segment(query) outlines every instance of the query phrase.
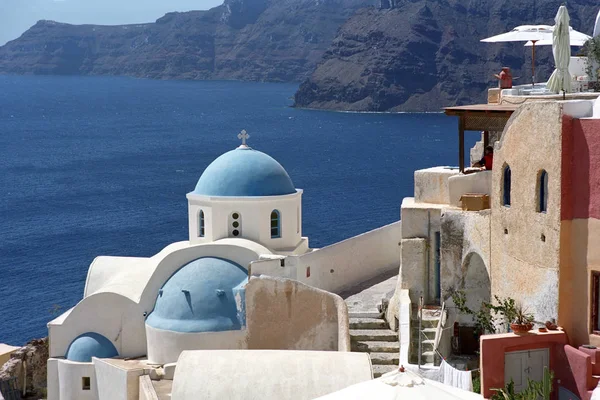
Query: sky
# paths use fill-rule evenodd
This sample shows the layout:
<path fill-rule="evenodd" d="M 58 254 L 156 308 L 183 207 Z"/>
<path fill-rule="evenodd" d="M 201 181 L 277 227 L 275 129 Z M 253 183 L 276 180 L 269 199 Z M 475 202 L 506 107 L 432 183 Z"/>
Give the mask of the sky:
<path fill-rule="evenodd" d="M 168 12 L 177 11 L 202 10 L 222 4 L 223 0 L 0 0 L 0 45 L 17 38 L 39 20 L 43 19 L 76 24 L 122 24 L 148 22 L 154 21 Z"/>

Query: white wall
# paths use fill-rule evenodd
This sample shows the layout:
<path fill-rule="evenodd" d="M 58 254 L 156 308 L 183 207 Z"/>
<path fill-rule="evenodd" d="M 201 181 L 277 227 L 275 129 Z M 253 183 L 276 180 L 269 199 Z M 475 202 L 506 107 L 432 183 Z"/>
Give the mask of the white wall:
<path fill-rule="evenodd" d="M 60 400 L 60 388 L 59 379 L 58 364 L 59 360 L 55 358 L 49 358 L 47 362 L 47 400 Z"/>
<path fill-rule="evenodd" d="M 466 175 L 458 175 L 450 177 L 448 181 L 450 204 L 457 207 L 461 207 L 461 197 L 463 194 L 472 193 L 484 194 L 491 195 L 492 171 L 482 171 Z"/>
<path fill-rule="evenodd" d="M 246 330 L 236 330 L 217 332 L 210 332 L 188 333 L 175 332 L 158 329 L 146 325 L 146 332 L 148 343 L 148 359 L 150 363 L 163 364 L 176 362 L 182 351 L 189 350 L 232 349 L 242 349 L 246 348 Z"/>
<path fill-rule="evenodd" d="M 98 396 L 99 400 L 139 400 L 139 376 L 144 375 L 144 369 L 140 368 L 130 369 L 122 369 L 102 359 L 93 358 L 93 364 L 95 368 Z"/>
<path fill-rule="evenodd" d="M 48 325 L 50 339 L 49 352 L 49 357 L 64 357 L 69 346 L 74 339 L 85 332 L 93 332 L 101 334 L 112 342 L 121 357 L 138 357 L 146 354 L 145 336 L 143 311 L 140 306 L 129 299 L 117 294 L 105 292 L 101 292 L 85 298 L 74 307 L 62 322 L 51 321 Z"/>
<path fill-rule="evenodd" d="M 59 400 L 98 400 L 98 395 L 97 388 L 94 365 L 91 363 L 83 363 L 73 362 L 66 360 L 58 360 L 59 395 Z M 90 390 L 82 390 L 82 377 L 90 377 Z"/>
<path fill-rule="evenodd" d="M 282 268 L 279 260 L 273 260 L 254 262 L 251 266 L 251 274 L 256 275 L 262 274 L 293 279 L 314 287 L 336 293 L 353 287 L 365 281 L 392 271 L 397 271 L 400 261 L 400 244 L 402 226 L 400 221 L 303 255 L 286 257 Z M 310 276 L 306 275 L 310 267 Z"/>
<path fill-rule="evenodd" d="M 231 214 L 236 212 L 241 216 L 238 220 L 240 224 L 240 237 L 255 241 L 275 251 L 295 249 L 302 239 L 302 189 L 293 194 L 281 196 L 249 197 L 210 197 L 197 195 L 192 193 L 188 194 L 189 232 L 191 244 L 207 243 L 232 236 Z M 272 210 L 278 210 L 280 214 L 280 226 L 281 232 L 279 238 L 271 238 L 271 214 Z M 198 216 L 201 209 L 205 212 L 205 238 L 198 237 Z"/>
<path fill-rule="evenodd" d="M 340 390 L 354 384 L 370 380 L 372 376 L 370 359 L 368 353 L 258 350 L 246 350 L 242 351 L 189 351 L 182 353 L 178 361 L 173 383 L 172 400 L 223 399 L 246 399 L 279 400 L 284 399 L 307 400 Z M 225 380 L 230 384 L 222 384 Z"/>
<path fill-rule="evenodd" d="M 415 202 L 420 203 L 445 204 L 449 204 L 448 179 L 460 173 L 457 167 L 433 167 L 415 171 L 414 176 L 415 183 L 414 188 L 414 194 Z"/>

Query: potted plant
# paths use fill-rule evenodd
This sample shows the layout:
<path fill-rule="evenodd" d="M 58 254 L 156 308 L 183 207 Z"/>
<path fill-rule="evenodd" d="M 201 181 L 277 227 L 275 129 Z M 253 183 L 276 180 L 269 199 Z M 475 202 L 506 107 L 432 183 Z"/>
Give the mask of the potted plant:
<path fill-rule="evenodd" d="M 514 313 L 514 317 L 510 325 L 512 331 L 516 334 L 521 334 L 526 333 L 533 328 L 533 324 L 534 318 L 532 314 L 526 313 L 522 306 L 520 304 L 516 309 Z"/>

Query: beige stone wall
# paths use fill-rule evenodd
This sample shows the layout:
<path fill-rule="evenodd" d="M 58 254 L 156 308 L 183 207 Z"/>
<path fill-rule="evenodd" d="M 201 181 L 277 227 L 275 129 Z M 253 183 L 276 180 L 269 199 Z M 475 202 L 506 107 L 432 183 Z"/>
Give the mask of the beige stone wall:
<path fill-rule="evenodd" d="M 246 287 L 246 315 L 248 336 L 247 341 L 248 349 L 310 350 L 350 351 L 350 344 L 348 318 L 346 305 L 342 298 L 334 294 L 308 286 L 296 281 L 263 276 L 261 277 L 252 277 Z"/>
<path fill-rule="evenodd" d="M 590 333 L 594 329 L 591 318 L 592 310 L 591 290 L 592 286 L 591 276 L 593 271 L 600 271 L 600 247 L 597 243 L 597 239 L 600 235 L 600 220 L 593 218 L 562 221 L 563 243 L 570 243 L 570 251 L 563 251 L 561 255 L 563 259 L 561 273 L 559 323 L 568 333 L 571 344 L 577 346 L 584 344 L 591 344 L 600 347 L 600 336 Z"/>
<path fill-rule="evenodd" d="M 491 292 L 490 279 L 491 253 L 490 248 L 490 230 L 491 214 L 490 210 L 478 211 L 445 210 L 442 219 L 441 277 L 441 297 L 453 311 L 451 297 L 454 290 L 464 290 L 468 297 L 467 305 L 473 309 L 479 309 L 482 301 L 489 301 Z M 460 322 L 469 322 L 463 318 Z"/>
<path fill-rule="evenodd" d="M 514 297 L 540 322 L 558 316 L 558 278 L 560 251 L 562 120 L 561 106 L 557 103 L 533 103 L 522 106 L 512 117 L 495 149 L 491 205 L 492 210 L 491 233 L 491 270 L 492 294 L 504 297 Z M 537 179 L 542 169 L 547 171 L 549 179 L 548 188 L 548 213 L 537 213 Z M 509 165 L 512 173 L 511 186 L 511 206 L 503 206 L 503 171 L 505 165 Z"/>

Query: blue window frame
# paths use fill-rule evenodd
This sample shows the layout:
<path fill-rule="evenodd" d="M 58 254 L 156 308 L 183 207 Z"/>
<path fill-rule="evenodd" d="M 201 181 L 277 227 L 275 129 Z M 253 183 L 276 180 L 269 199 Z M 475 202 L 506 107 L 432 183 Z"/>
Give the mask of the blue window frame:
<path fill-rule="evenodd" d="M 503 202 L 504 206 L 509 207 L 510 207 L 511 203 L 511 170 L 509 166 L 504 167 L 503 176 Z"/>
<path fill-rule="evenodd" d="M 271 226 L 271 238 L 280 238 L 281 236 L 281 229 L 280 212 L 277 210 L 273 210 L 270 217 L 271 223 L 270 228 Z"/>
<path fill-rule="evenodd" d="M 544 213 L 547 211 L 548 189 L 548 175 L 546 171 L 542 170 L 539 177 L 539 182 L 538 187 L 539 192 L 538 196 L 539 202 L 538 207 L 538 211 Z"/>
<path fill-rule="evenodd" d="M 198 220 L 198 236 L 200 237 L 204 237 L 205 235 L 205 218 L 203 210 L 201 210 L 199 211 Z"/>

